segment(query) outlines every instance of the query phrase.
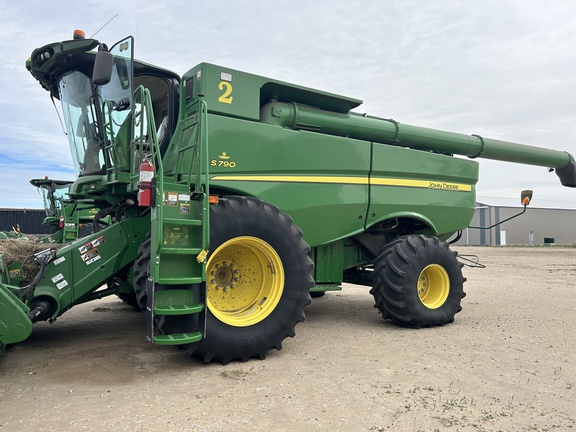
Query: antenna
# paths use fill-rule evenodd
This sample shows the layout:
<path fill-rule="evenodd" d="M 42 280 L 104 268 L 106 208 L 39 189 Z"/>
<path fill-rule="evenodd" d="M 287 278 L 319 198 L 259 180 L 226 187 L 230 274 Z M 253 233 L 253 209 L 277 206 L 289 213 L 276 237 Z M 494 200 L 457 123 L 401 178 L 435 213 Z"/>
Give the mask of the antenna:
<path fill-rule="evenodd" d="M 90 38 L 91 39 L 107 25 L 115 18 L 119 15 L 117 14 L 116 14 L 109 20 L 93 34 Z"/>

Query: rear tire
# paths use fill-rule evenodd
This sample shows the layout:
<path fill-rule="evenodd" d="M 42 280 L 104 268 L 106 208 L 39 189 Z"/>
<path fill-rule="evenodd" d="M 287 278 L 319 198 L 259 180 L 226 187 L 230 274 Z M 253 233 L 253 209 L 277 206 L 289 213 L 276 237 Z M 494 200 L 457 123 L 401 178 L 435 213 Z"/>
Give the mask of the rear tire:
<path fill-rule="evenodd" d="M 453 322 L 455 314 L 461 310 L 460 302 L 464 296 L 463 287 L 464 279 L 461 270 L 462 266 L 456 258 L 457 253 L 449 249 L 448 244 L 433 237 L 411 235 L 397 239 L 385 247 L 374 263 L 374 271 L 372 277 L 373 287 L 370 291 L 375 299 L 375 307 L 379 309 L 385 319 L 388 318 L 399 325 L 412 328 L 429 327 Z"/>

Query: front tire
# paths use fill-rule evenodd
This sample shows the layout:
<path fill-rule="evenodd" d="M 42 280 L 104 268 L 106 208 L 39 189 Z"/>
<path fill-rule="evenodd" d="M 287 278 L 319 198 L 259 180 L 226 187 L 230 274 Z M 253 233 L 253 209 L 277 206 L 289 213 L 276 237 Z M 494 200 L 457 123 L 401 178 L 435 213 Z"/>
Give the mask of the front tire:
<path fill-rule="evenodd" d="M 429 327 L 453 322 L 455 314 L 461 310 L 460 302 L 464 295 L 463 288 L 464 278 L 461 270 L 462 266 L 456 258 L 457 253 L 450 250 L 447 243 L 441 242 L 434 237 L 412 235 L 397 239 L 387 246 L 375 260 L 372 278 L 373 286 L 371 292 L 375 299 L 375 307 L 378 308 L 384 318 L 388 318 L 399 325 L 412 328 Z"/>
<path fill-rule="evenodd" d="M 200 341 L 184 347 L 190 355 L 198 357 L 207 363 L 214 360 L 226 364 L 233 360 L 246 361 L 254 356 L 263 360 L 270 349 L 280 350 L 284 339 L 295 335 L 295 325 L 305 320 L 304 308 L 312 302 L 308 291 L 314 284 L 311 274 L 314 265 L 308 255 L 310 248 L 302 237 L 302 231 L 294 225 L 291 218 L 276 207 L 255 198 L 232 196 L 219 199 L 219 204 L 210 206 L 211 251 L 206 266 L 206 337 Z M 145 283 L 149 273 L 150 243 L 149 237 L 139 248 L 139 256 L 134 265 L 134 286 L 138 302 L 145 311 L 146 301 Z M 155 323 L 163 334 L 184 333 L 195 325 L 194 316 L 163 316 Z"/>
<path fill-rule="evenodd" d="M 314 266 L 308 255 L 310 248 L 302 237 L 302 231 L 294 225 L 291 218 L 276 207 L 255 198 L 233 196 L 220 199 L 219 204 L 211 207 L 210 227 L 211 241 L 206 269 L 207 313 L 206 338 L 189 346 L 186 350 L 206 362 L 216 360 L 226 364 L 232 360 L 246 361 L 252 357 L 265 358 L 268 351 L 274 348 L 280 350 L 284 339 L 295 335 L 294 326 L 305 319 L 304 308 L 312 302 L 308 291 L 314 283 L 310 273 Z"/>
<path fill-rule="evenodd" d="M 310 248 L 302 237 L 302 231 L 294 225 L 291 218 L 276 207 L 255 198 L 233 196 L 220 199 L 219 204 L 211 207 L 210 229 L 211 241 L 206 269 L 207 299 L 207 315 L 206 338 L 189 346 L 187 351 L 207 362 L 216 360 L 226 364 L 232 360 L 246 361 L 252 357 L 265 358 L 268 351 L 274 348 L 280 350 L 284 339 L 295 335 L 294 326 L 305 319 L 304 308 L 312 302 L 308 291 L 314 283 L 310 273 L 314 266 L 308 255 Z"/>

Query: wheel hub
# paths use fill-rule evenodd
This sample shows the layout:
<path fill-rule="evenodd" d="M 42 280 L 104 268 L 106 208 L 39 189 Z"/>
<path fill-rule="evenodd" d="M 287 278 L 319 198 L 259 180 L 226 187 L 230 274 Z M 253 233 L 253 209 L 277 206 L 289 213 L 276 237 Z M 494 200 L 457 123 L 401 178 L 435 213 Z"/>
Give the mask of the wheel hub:
<path fill-rule="evenodd" d="M 235 262 L 228 263 L 226 260 L 221 262 L 214 265 L 215 270 L 210 271 L 211 278 L 210 283 L 214 286 L 216 290 L 223 289 L 226 293 L 229 288 L 235 288 L 239 280 L 240 273 L 236 266 Z"/>
<path fill-rule="evenodd" d="M 276 307 L 279 302 L 283 292 L 285 275 L 281 260 L 274 248 L 264 241 L 254 237 L 243 236 L 234 238 L 222 244 L 213 252 L 208 261 L 206 269 L 207 279 L 207 305 L 212 314 L 221 321 L 229 325 L 240 327 L 252 325 L 264 320 Z"/>
<path fill-rule="evenodd" d="M 441 265 L 435 264 L 431 264 L 424 268 L 420 274 L 418 281 L 418 285 L 417 289 L 419 298 L 424 305 L 425 306 L 430 309 L 436 309 L 443 305 L 448 297 L 450 290 L 450 280 L 446 271 Z"/>

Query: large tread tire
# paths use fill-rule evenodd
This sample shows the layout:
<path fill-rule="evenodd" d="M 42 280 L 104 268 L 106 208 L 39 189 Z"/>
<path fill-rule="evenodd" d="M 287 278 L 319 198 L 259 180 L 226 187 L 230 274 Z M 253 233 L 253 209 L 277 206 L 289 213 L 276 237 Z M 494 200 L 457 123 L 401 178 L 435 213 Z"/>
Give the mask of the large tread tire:
<path fill-rule="evenodd" d="M 241 247 L 245 238 L 277 256 L 283 270 L 284 282 L 277 290 L 282 292 L 277 304 L 269 314 L 248 325 L 242 318 L 231 315 L 227 318 L 227 311 L 213 310 L 208 305 L 206 313 L 206 338 L 198 342 L 183 347 L 189 354 L 197 357 L 207 363 L 217 361 L 226 364 L 233 360 L 246 361 L 253 357 L 264 359 L 271 349 L 281 350 L 284 338 L 295 336 L 295 326 L 305 319 L 304 310 L 311 302 L 309 290 L 314 284 L 311 274 L 313 263 L 309 257 L 310 248 L 302 237 L 302 231 L 294 225 L 291 218 L 276 207 L 258 199 L 238 196 L 231 196 L 220 199 L 218 204 L 210 206 L 210 230 L 211 234 L 210 253 L 207 257 L 207 279 L 211 277 L 210 272 L 211 260 L 218 251 L 220 246 L 228 242 Z M 147 299 L 146 290 L 146 282 L 149 272 L 150 250 L 150 237 L 140 246 L 137 260 L 134 264 L 134 288 L 139 306 L 142 310 L 146 310 Z M 159 332 L 166 334 L 171 334 L 189 331 L 190 327 L 195 325 L 193 316 L 162 316 L 156 322 Z M 207 280 L 208 290 L 214 289 Z"/>
<path fill-rule="evenodd" d="M 138 311 L 142 311 L 142 310 L 137 300 L 136 294 L 134 293 L 116 293 L 117 297 L 122 301 L 129 306 L 130 306 L 135 309 L 134 310 Z"/>
<path fill-rule="evenodd" d="M 313 263 L 309 257 L 310 248 L 303 238 L 302 231 L 294 225 L 291 218 L 276 207 L 261 200 L 248 197 L 231 196 L 220 199 L 219 204 L 211 206 L 210 223 L 211 240 L 207 268 L 207 279 L 211 279 L 210 270 L 213 262 L 218 260 L 219 247 L 227 242 L 242 242 L 242 238 L 251 239 L 268 247 L 277 255 L 284 273 L 284 281 L 278 303 L 268 315 L 248 325 L 233 316 L 229 323 L 223 322 L 228 318 L 213 306 L 207 308 L 206 338 L 187 347 L 187 353 L 198 357 L 207 363 L 215 360 L 225 364 L 233 360 L 246 361 L 253 357 L 264 359 L 270 349 L 282 349 L 282 341 L 287 337 L 295 337 L 295 326 L 305 319 L 304 308 L 311 303 L 309 290 L 314 284 L 311 274 Z M 208 297 L 211 287 L 208 280 Z"/>
<path fill-rule="evenodd" d="M 150 252 L 151 240 L 149 234 L 145 241 L 140 246 L 138 250 L 138 256 L 133 265 L 134 273 L 133 283 L 135 295 L 135 300 L 141 311 L 146 311 L 147 305 L 146 282 L 149 275 Z"/>
<path fill-rule="evenodd" d="M 385 297 L 379 294 L 380 288 L 376 286 L 376 280 L 377 270 L 378 272 L 382 271 L 382 265 L 378 263 L 386 263 L 387 256 L 395 250 L 395 245 L 402 241 L 407 237 L 403 236 L 392 240 L 390 243 L 386 244 L 375 261 L 374 265 L 375 267 L 374 271 L 371 277 L 373 286 L 369 292 L 374 296 L 376 302 L 374 307 L 378 309 L 381 315 L 384 320 L 392 319 L 391 318 L 388 313 L 389 308 L 386 302 Z"/>
<path fill-rule="evenodd" d="M 415 328 L 438 326 L 453 322 L 456 313 L 461 310 L 461 300 L 465 295 L 463 289 L 464 278 L 461 271 L 462 265 L 457 259 L 457 252 L 450 250 L 447 243 L 439 241 L 436 237 L 427 237 L 420 235 L 411 235 L 396 239 L 384 248 L 374 262 L 374 271 L 372 277 L 373 286 L 370 292 L 374 296 L 375 306 L 382 314 L 383 318 L 388 319 L 401 326 Z"/>
<path fill-rule="evenodd" d="M 138 252 L 138 256 L 133 265 L 134 274 L 133 281 L 134 294 L 133 296 L 135 304 L 134 308 L 145 313 L 148 306 L 146 283 L 150 273 L 151 243 L 150 233 L 148 233 L 146 239 L 139 247 Z M 155 317 L 154 321 L 156 326 L 160 327 L 159 323 L 166 318 L 163 327 L 164 329 L 163 334 L 174 333 L 179 333 L 184 326 L 190 327 L 190 320 L 184 316 L 174 316 L 170 317 Z M 173 288 L 177 288 L 180 286 L 172 285 L 157 285 L 155 290 L 160 290 Z M 162 332 L 161 328 L 158 329 Z"/>

